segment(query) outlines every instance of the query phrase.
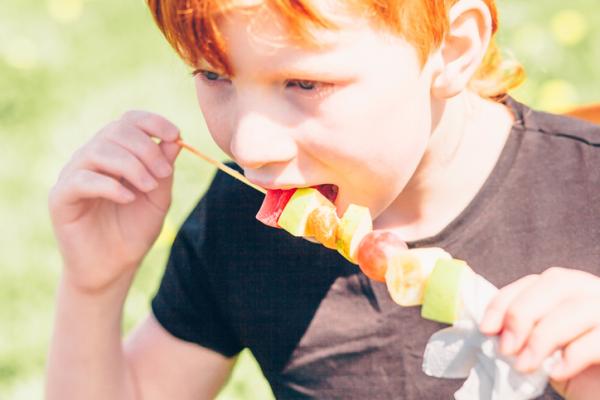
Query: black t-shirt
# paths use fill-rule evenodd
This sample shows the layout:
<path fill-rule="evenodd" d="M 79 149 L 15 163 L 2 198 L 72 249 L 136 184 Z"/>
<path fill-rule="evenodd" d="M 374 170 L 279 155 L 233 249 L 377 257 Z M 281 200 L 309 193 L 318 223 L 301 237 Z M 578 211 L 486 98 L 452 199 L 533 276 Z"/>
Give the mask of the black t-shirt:
<path fill-rule="evenodd" d="M 421 370 L 423 352 L 429 337 L 444 326 L 421 318 L 419 307 L 403 308 L 392 302 L 384 284 L 372 281 L 336 252 L 262 224 L 254 218 L 263 198 L 261 194 L 219 172 L 206 194 L 183 225 L 174 243 L 161 286 L 152 304 L 156 319 L 175 336 L 231 357 L 246 347 L 251 349 L 277 398 L 436 399 L 450 399 L 464 381 L 429 378 Z M 580 121 L 537 112 L 509 99 L 517 119 L 495 168 L 477 195 L 463 212 L 436 236 L 409 244 L 413 247 L 442 247 L 454 256 L 467 261 L 475 271 L 499 287 L 532 273 L 539 273 L 552 266 L 565 266 L 600 274 L 600 128 Z M 561 398 L 549 388 L 542 399 Z"/>

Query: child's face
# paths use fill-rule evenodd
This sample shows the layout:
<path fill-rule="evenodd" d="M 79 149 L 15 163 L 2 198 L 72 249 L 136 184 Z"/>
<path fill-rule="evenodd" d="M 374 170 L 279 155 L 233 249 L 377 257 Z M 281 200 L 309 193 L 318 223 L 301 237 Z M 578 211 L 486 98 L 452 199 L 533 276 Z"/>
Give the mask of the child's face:
<path fill-rule="evenodd" d="M 236 10 L 221 22 L 235 76 L 228 77 L 206 72 L 196 75 L 196 83 L 198 99 L 210 131 L 217 144 L 242 167 L 250 180 L 267 188 L 287 188 L 329 183 L 339 186 L 338 211 L 343 212 L 350 203 L 368 206 L 375 218 L 399 195 L 415 171 L 427 147 L 432 123 L 430 89 L 431 75 L 426 67 L 422 69 L 415 49 L 404 40 L 370 27 L 365 20 L 354 17 L 347 19 L 340 31 L 317 31 L 318 43 L 331 43 L 330 47 L 320 50 L 303 48 L 290 41 L 282 24 L 272 13 L 262 10 L 247 16 Z"/>

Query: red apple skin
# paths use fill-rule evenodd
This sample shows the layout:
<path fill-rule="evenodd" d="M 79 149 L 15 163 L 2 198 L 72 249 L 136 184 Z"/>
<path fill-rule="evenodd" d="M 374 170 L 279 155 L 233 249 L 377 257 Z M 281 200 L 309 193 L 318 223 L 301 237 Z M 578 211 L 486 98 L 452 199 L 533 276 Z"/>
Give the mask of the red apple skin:
<path fill-rule="evenodd" d="M 385 282 L 385 275 L 387 268 L 388 261 L 394 254 L 409 249 L 404 241 L 391 231 L 380 230 L 376 230 L 371 232 L 364 238 L 359 245 L 357 256 L 359 267 L 366 276 L 376 281 Z"/>

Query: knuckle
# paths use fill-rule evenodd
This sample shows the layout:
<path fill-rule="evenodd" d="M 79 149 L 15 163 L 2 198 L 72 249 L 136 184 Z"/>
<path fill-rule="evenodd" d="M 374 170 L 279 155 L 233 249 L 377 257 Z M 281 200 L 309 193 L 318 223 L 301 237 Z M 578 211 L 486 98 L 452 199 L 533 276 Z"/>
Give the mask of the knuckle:
<path fill-rule="evenodd" d="M 85 156 L 92 164 L 97 166 L 101 164 L 106 160 L 108 156 L 108 152 L 105 146 L 101 144 L 97 144 L 92 146 L 89 150 Z"/>
<path fill-rule="evenodd" d="M 117 120 L 109 122 L 102 131 L 103 135 L 108 138 L 114 138 L 118 137 L 123 130 L 124 124 L 123 120 Z"/>
<path fill-rule="evenodd" d="M 129 121 L 137 119 L 142 113 L 142 111 L 134 109 L 130 109 L 132 110 L 128 110 L 122 114 L 121 119 L 123 120 L 127 120 Z"/>
<path fill-rule="evenodd" d="M 546 277 L 554 279 L 564 277 L 565 272 L 567 272 L 566 268 L 558 267 L 554 266 L 554 267 L 549 268 L 545 271 L 542 274 L 543 277 Z"/>
<path fill-rule="evenodd" d="M 515 307 L 509 307 L 506 313 L 505 321 L 507 326 L 509 326 L 515 330 L 521 327 L 526 324 L 527 318 L 524 314 L 523 310 L 519 309 Z"/>
<path fill-rule="evenodd" d="M 71 179 L 71 183 L 75 186 L 79 187 L 84 185 L 90 182 L 91 178 L 92 179 L 90 175 L 92 175 L 85 170 L 78 170 L 78 171 L 74 173 Z"/>
<path fill-rule="evenodd" d="M 522 279 L 526 280 L 531 281 L 539 279 L 541 275 L 539 274 L 530 274 L 528 275 L 527 275 L 523 278 Z"/>
<path fill-rule="evenodd" d="M 164 117 L 160 115 L 151 113 L 147 113 L 144 119 L 144 124 L 148 127 L 156 130 L 162 132 L 175 135 L 179 133 L 179 129 L 171 121 Z"/>
<path fill-rule="evenodd" d="M 93 139 L 82 145 L 73 152 L 70 159 L 65 167 L 61 172 L 61 177 L 69 170 L 75 166 L 79 165 L 89 159 L 90 155 L 92 154 L 94 150 L 97 145 L 98 140 Z"/>

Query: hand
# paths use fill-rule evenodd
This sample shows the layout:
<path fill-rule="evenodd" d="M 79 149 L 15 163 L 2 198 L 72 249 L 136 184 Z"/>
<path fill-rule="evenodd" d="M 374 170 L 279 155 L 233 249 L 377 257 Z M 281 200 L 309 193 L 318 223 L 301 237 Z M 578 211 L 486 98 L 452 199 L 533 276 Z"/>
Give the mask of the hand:
<path fill-rule="evenodd" d="M 133 275 L 137 267 L 158 236 L 171 201 L 172 178 L 173 166 L 180 148 L 175 142 L 179 136 L 179 131 L 172 123 L 160 116 L 142 111 L 129 111 L 119 120 L 108 125 L 101 130 L 87 143 L 76 152 L 60 173 L 58 180 L 50 192 L 48 202 L 54 230 L 65 263 L 65 277 L 78 288 L 89 291 L 101 290 L 126 274 Z M 152 138 L 160 139 L 158 144 Z"/>
<path fill-rule="evenodd" d="M 489 305 L 480 326 L 482 333 L 490 335 L 500 335 L 500 349 L 504 354 L 516 356 L 515 368 L 524 372 L 529 372 L 540 368 L 544 359 L 550 356 L 557 350 L 562 350 L 562 359 L 551 371 L 552 385 L 568 399 L 580 400 L 597 398 L 600 390 L 600 321 L 600 278 L 591 274 L 576 270 L 560 268 L 552 268 L 539 275 L 527 276 L 503 288 Z"/>

